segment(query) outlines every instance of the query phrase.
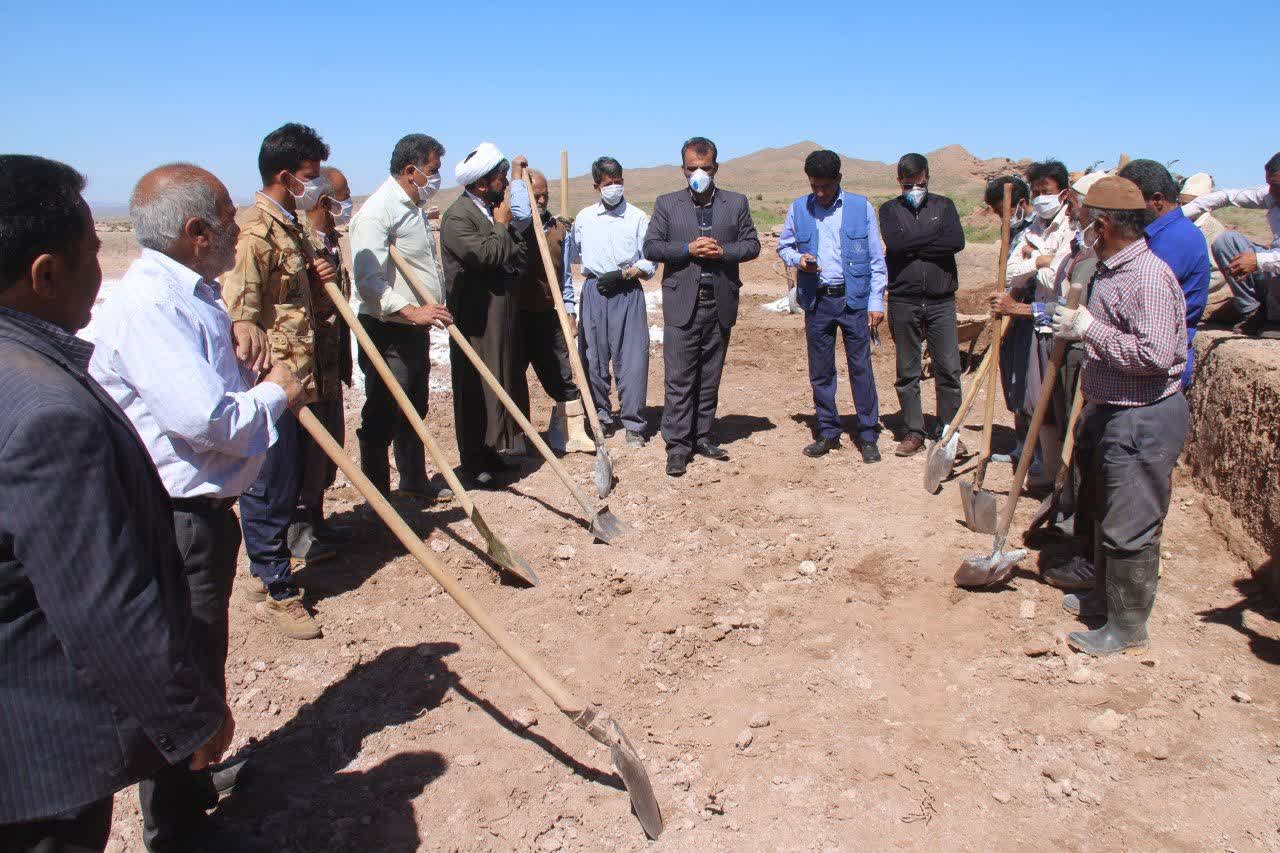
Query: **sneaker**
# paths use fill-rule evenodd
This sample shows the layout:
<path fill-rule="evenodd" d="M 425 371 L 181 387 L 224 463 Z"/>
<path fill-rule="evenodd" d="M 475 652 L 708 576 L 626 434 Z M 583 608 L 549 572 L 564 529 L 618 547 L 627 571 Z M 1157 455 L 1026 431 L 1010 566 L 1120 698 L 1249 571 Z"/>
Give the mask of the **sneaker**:
<path fill-rule="evenodd" d="M 635 448 L 641 448 L 646 446 L 646 440 L 640 432 L 632 430 L 626 430 L 626 445 Z"/>
<path fill-rule="evenodd" d="M 925 443 L 923 437 L 915 433 L 911 433 L 898 444 L 895 450 L 895 454 L 900 457 L 907 457 L 915 455 L 924 449 Z"/>
<path fill-rule="evenodd" d="M 812 443 L 802 448 L 802 453 L 812 458 L 817 458 L 823 456 L 832 451 L 840 449 L 841 445 L 839 436 L 832 437 L 820 437 Z"/>
<path fill-rule="evenodd" d="M 262 621 L 273 623 L 284 635 L 292 639 L 301 640 L 318 639 L 321 635 L 321 628 L 304 606 L 301 593 L 279 601 L 269 597 L 256 605 L 256 616 Z"/>

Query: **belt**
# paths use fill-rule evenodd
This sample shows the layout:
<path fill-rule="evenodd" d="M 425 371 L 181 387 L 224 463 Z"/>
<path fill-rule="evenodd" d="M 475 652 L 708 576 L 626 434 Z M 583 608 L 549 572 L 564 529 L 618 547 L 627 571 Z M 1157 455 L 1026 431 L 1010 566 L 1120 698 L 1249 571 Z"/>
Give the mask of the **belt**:
<path fill-rule="evenodd" d="M 819 285 L 816 290 L 816 294 L 830 296 L 844 296 L 846 292 L 846 288 L 844 284 L 838 285 Z"/>
<path fill-rule="evenodd" d="M 199 496 L 201 497 L 171 498 L 171 503 L 174 511 L 193 512 L 219 511 L 231 508 L 237 501 L 238 497 L 225 497 Z"/>

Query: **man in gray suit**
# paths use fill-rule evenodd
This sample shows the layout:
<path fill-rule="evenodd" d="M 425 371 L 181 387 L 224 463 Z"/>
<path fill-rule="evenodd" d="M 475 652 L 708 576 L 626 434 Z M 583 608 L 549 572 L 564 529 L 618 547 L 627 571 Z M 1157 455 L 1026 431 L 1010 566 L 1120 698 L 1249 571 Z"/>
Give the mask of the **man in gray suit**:
<path fill-rule="evenodd" d="M 741 281 L 738 266 L 759 256 L 760 245 L 746 196 L 717 187 L 713 179 L 718 169 L 716 145 L 708 139 L 694 136 L 682 146 L 682 166 L 689 187 L 658 197 L 644 241 L 644 257 L 663 266 L 665 399 L 661 429 L 668 448 L 667 474 L 674 477 L 684 475 L 692 452 L 716 460 L 726 460 L 729 454 L 710 439 L 718 401 L 718 391 L 731 330 L 736 321 Z"/>

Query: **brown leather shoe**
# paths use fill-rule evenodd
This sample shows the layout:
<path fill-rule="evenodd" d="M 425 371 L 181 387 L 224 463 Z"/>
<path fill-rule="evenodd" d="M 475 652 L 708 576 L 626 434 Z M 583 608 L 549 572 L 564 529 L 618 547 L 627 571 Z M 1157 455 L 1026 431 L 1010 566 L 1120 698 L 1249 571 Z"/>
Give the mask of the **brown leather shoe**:
<path fill-rule="evenodd" d="M 318 639 L 321 635 L 321 628 L 302 603 L 301 594 L 278 601 L 269 597 L 255 606 L 256 615 L 260 620 L 274 624 L 284 635 L 292 639 L 301 640 Z"/>
<path fill-rule="evenodd" d="M 895 450 L 895 455 L 902 457 L 908 457 L 914 455 L 924 449 L 925 443 L 923 437 L 915 433 L 911 433 L 898 444 Z"/>

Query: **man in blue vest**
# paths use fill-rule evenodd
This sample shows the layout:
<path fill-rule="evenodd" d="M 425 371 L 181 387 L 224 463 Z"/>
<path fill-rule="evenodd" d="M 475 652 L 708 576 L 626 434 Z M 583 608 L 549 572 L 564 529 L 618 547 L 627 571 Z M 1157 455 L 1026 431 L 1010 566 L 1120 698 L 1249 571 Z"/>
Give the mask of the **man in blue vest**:
<path fill-rule="evenodd" d="M 809 457 L 819 457 L 840 447 L 841 430 L 836 400 L 835 352 L 837 328 L 843 331 L 849 378 L 858 421 L 857 443 L 865 463 L 879 462 L 879 408 L 871 361 L 870 333 L 883 322 L 887 271 L 877 220 L 865 196 L 841 191 L 841 162 L 838 153 L 821 149 L 807 156 L 804 168 L 813 192 L 795 201 L 788 212 L 777 250 L 783 262 L 796 270 L 797 300 L 804 310 L 810 379 L 817 418 L 817 439 L 802 450 Z"/>

